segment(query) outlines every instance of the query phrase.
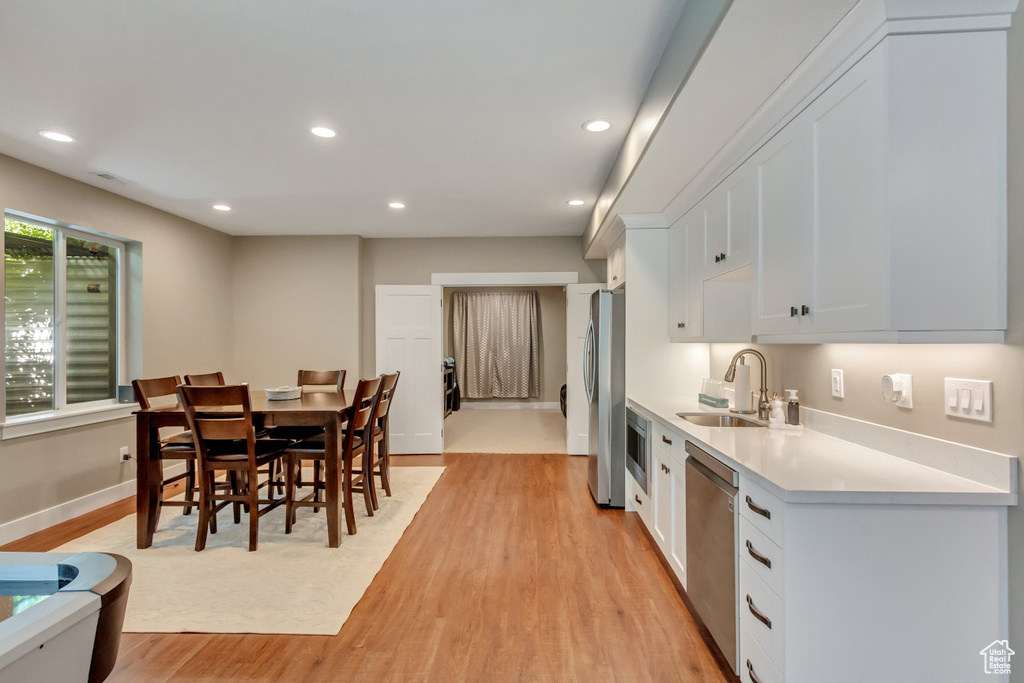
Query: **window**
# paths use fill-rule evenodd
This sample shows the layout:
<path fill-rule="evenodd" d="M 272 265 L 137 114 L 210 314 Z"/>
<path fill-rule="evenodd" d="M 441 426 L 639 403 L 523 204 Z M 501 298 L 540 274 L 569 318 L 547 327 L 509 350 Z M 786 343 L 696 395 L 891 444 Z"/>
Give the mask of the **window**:
<path fill-rule="evenodd" d="M 45 220 L 9 213 L 5 215 L 5 418 L 37 413 L 113 403 L 116 398 L 122 345 L 120 334 L 124 244 L 116 240 Z"/>

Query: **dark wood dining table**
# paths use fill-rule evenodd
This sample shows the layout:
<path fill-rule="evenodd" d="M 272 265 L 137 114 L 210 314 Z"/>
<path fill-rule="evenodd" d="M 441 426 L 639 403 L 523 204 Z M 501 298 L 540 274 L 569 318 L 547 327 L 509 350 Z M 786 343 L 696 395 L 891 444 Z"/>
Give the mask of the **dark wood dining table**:
<path fill-rule="evenodd" d="M 325 430 L 325 452 L 334 456 L 325 458 L 325 505 L 327 520 L 329 546 L 333 548 L 340 546 L 340 525 L 344 505 L 348 510 L 346 517 L 349 534 L 355 533 L 350 491 L 343 491 L 342 473 L 339 438 L 342 433 L 343 411 L 354 397 L 354 390 L 340 392 L 304 392 L 300 398 L 292 400 L 268 400 L 263 390 L 250 392 L 254 424 L 265 426 L 322 426 Z M 165 427 L 187 427 L 187 420 L 181 406 L 165 406 L 136 411 L 137 429 L 137 547 L 141 549 L 150 547 L 159 521 L 161 490 L 163 479 L 162 462 L 159 456 L 160 441 L 159 429 Z"/>

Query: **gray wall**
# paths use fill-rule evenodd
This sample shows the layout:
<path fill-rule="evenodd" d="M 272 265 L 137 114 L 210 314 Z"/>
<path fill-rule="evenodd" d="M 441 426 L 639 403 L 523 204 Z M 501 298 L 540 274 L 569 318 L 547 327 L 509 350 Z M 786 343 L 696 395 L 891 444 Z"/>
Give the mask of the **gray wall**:
<path fill-rule="evenodd" d="M 453 356 L 452 295 L 457 292 L 520 291 L 537 291 L 539 296 L 540 360 L 540 393 L 538 398 L 522 399 L 462 399 L 464 403 L 484 402 L 491 400 L 503 403 L 512 402 L 558 402 L 561 385 L 566 384 L 566 297 L 564 287 L 505 287 L 463 288 L 443 289 L 444 350 L 445 356 Z"/>
<path fill-rule="evenodd" d="M 216 231 L 5 156 L 0 156 L 0 204 L 4 209 L 17 210 L 141 242 L 144 261 L 141 277 L 142 360 L 142 372 L 149 376 L 181 374 L 200 368 L 232 368 L 231 237 Z M 135 432 L 133 419 L 128 418 L 94 425 L 0 442 L 0 523 L 7 522 L 110 487 L 135 478 L 134 464 L 117 463 L 118 447 L 128 444 L 134 452 Z"/>
<path fill-rule="evenodd" d="M 232 288 L 234 340 L 234 380 L 248 382 L 256 389 L 295 384 L 297 369 L 343 369 L 347 371 L 346 386 L 353 388 L 360 374 L 360 251 L 362 239 L 356 236 L 304 236 L 300 237 L 239 237 L 234 239 Z"/>
<path fill-rule="evenodd" d="M 601 260 L 586 261 L 581 257 L 579 237 L 516 237 L 512 238 L 453 238 L 365 239 L 361 255 L 362 291 L 362 367 L 365 375 L 375 372 L 375 313 L 374 302 L 375 286 L 379 284 L 430 284 L 432 273 L 551 272 L 577 272 L 581 283 L 605 281 L 605 262 Z"/>

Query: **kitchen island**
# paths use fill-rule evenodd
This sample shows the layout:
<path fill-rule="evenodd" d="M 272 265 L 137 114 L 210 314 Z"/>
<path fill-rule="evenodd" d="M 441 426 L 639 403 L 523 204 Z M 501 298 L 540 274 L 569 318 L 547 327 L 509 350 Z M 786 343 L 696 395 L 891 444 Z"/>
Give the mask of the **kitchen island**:
<path fill-rule="evenodd" d="M 704 427 L 680 418 L 676 413 L 722 413 L 691 400 L 661 401 L 629 396 L 629 406 L 653 420 L 646 492 L 631 476 L 627 480 L 627 499 L 640 515 L 681 587 L 700 558 L 686 556 L 686 441 L 697 446 L 740 474 L 735 534 L 739 655 L 733 664 L 743 681 L 804 681 L 1007 680 L 985 672 L 982 650 L 1008 636 L 1007 506 L 1017 504 L 1017 458 L 805 410 L 805 421 L 820 428 L 791 432 L 760 428 Z M 885 446 L 888 453 L 864 444 Z"/>

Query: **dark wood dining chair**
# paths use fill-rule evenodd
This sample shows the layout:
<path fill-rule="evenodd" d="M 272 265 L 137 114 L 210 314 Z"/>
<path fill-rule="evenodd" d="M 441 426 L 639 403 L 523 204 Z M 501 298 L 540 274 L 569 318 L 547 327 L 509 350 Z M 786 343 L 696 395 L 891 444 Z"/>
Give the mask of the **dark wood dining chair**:
<path fill-rule="evenodd" d="M 200 551 L 205 548 L 208 526 L 219 510 L 231 503 L 240 503 L 248 506 L 249 524 L 249 551 L 256 551 L 258 544 L 258 519 L 285 501 L 281 498 L 259 499 L 259 468 L 281 460 L 289 441 L 256 438 L 250 401 L 248 384 L 221 386 L 198 386 L 182 385 L 178 387 L 198 457 L 200 485 L 199 506 L 200 513 L 195 550 Z M 235 479 L 237 490 L 230 491 L 219 490 L 213 483 L 218 472 L 229 472 Z M 237 474 L 247 474 L 243 482 L 238 482 Z"/>
<path fill-rule="evenodd" d="M 355 457 L 363 458 L 372 443 L 373 419 L 380 396 L 382 384 L 381 377 L 368 380 L 360 380 L 357 384 L 351 405 L 342 411 L 343 433 L 339 435 L 343 502 L 348 530 L 351 535 L 356 531 L 353 505 L 351 497 L 356 485 L 353 474 L 358 469 L 354 465 Z M 296 518 L 295 512 L 298 507 L 313 507 L 315 511 L 323 505 L 319 496 L 324 487 L 323 482 L 313 481 L 313 490 L 303 498 L 298 498 L 298 483 L 297 470 L 301 468 L 304 461 L 323 462 L 326 456 L 324 435 L 321 434 L 293 444 L 286 449 L 286 533 L 290 533 Z M 367 511 L 372 514 L 371 501 L 366 497 Z"/>
<path fill-rule="evenodd" d="M 186 374 L 184 378 L 186 385 L 195 386 L 225 386 L 225 380 L 223 372 L 212 372 L 214 373 L 196 374 Z"/>
<path fill-rule="evenodd" d="M 346 370 L 298 370 L 296 386 L 301 387 L 303 392 L 334 392 L 340 394 L 343 390 L 346 374 Z M 299 441 L 324 433 L 324 428 L 315 426 L 281 426 L 270 428 L 267 437 L 289 439 L 293 441 Z M 321 466 L 323 461 L 317 460 L 313 462 L 313 480 L 312 485 L 315 489 L 319 490 L 322 479 Z M 311 484 L 303 480 L 303 473 L 301 467 L 298 472 L 297 487 L 302 488 Z"/>
<path fill-rule="evenodd" d="M 196 483 L 196 453 L 191 432 L 186 430 L 174 433 L 159 440 L 159 460 L 181 460 L 185 462 L 186 468 L 185 472 L 163 479 L 159 505 L 179 506 L 183 507 L 183 515 L 189 515 L 195 503 Z M 152 402 L 173 397 L 176 406 L 180 402 L 177 386 L 182 383 L 179 376 L 133 380 L 132 384 L 136 401 L 144 411 L 155 407 Z M 185 496 L 183 501 L 164 500 L 163 487 L 185 479 Z"/>
<path fill-rule="evenodd" d="M 381 397 L 378 403 L 373 422 L 373 433 L 372 437 L 373 447 L 364 459 L 364 468 L 368 475 L 367 484 L 374 510 L 379 508 L 376 493 L 374 476 L 379 476 L 386 495 L 390 497 L 391 493 L 389 470 L 389 413 L 395 390 L 399 379 L 400 371 L 394 373 L 382 375 Z"/>

